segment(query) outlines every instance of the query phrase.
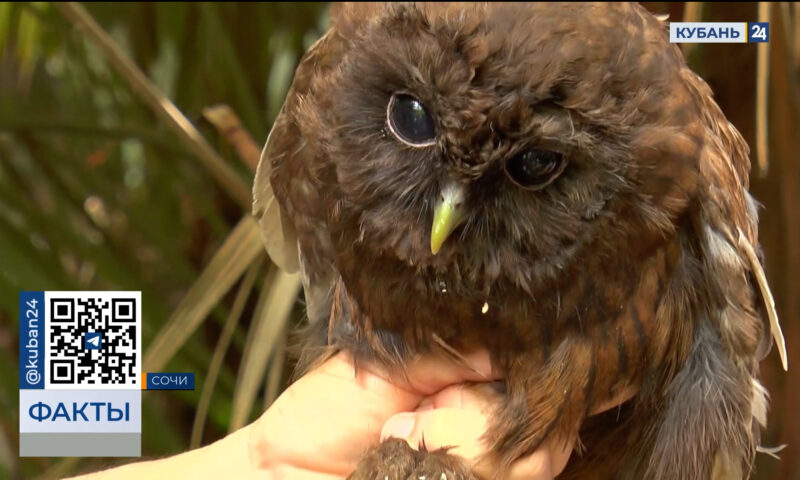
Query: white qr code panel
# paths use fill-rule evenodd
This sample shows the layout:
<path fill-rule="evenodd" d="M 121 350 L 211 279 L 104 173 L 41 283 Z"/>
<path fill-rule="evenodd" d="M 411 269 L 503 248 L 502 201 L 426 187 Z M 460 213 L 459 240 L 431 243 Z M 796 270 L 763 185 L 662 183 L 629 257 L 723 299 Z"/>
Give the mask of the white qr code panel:
<path fill-rule="evenodd" d="M 114 292 L 75 291 L 71 292 L 45 292 L 45 389 L 141 389 L 141 293 L 132 291 Z"/>

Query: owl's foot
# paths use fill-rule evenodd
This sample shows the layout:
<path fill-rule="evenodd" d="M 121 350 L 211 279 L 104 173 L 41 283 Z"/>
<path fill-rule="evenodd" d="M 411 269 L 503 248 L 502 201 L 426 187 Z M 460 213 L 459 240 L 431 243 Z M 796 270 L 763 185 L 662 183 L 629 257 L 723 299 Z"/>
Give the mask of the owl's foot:
<path fill-rule="evenodd" d="M 427 452 L 422 445 L 419 451 L 411 448 L 405 441 L 400 439 L 390 438 L 368 453 L 359 463 L 355 471 L 349 476 L 347 480 L 479 480 L 461 459 L 455 456 L 447 454 L 445 449 Z"/>

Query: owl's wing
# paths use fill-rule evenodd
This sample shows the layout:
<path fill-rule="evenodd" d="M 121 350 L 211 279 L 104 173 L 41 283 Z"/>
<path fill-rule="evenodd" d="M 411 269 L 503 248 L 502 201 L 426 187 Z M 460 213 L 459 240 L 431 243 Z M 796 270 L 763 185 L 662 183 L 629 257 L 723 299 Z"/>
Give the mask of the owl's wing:
<path fill-rule="evenodd" d="M 691 82 L 699 91 L 699 101 L 704 104 L 707 123 L 712 131 L 700 166 L 708 182 L 704 216 L 712 231 L 723 233 L 726 243 L 737 252 L 729 257 L 723 243 L 716 243 L 708 250 L 715 270 L 724 271 L 730 267 L 729 258 L 738 257 L 742 263 L 741 267 L 744 272 L 736 271 L 729 278 L 746 278 L 748 273 L 757 286 L 752 286 L 746 281 L 737 283 L 745 289 L 752 288 L 762 307 L 763 318 L 770 335 L 762 337 L 759 347 L 759 358 L 769 352 L 769 338 L 773 340 L 778 350 L 783 368 L 788 369 L 786 346 L 774 302 L 761 262 L 756 252 L 758 241 L 758 217 L 756 203 L 748 193 L 750 164 L 748 147 L 744 139 L 727 120 L 712 98 L 710 88 L 693 73 L 689 73 L 692 77 Z M 734 285 L 728 283 L 724 289 L 732 299 L 734 295 Z"/>
<path fill-rule="evenodd" d="M 298 271 L 298 250 L 296 234 L 293 224 L 284 215 L 274 194 L 270 181 L 270 157 L 269 152 L 270 138 L 275 131 L 274 127 L 268 138 L 256 171 L 253 189 L 253 203 L 252 212 L 258 221 L 261 235 L 268 253 L 273 262 L 281 269 L 290 273 Z"/>
<path fill-rule="evenodd" d="M 749 264 L 754 277 L 758 285 L 761 296 L 769 322 L 771 334 L 777 347 L 784 370 L 788 370 L 788 364 L 786 347 L 784 338 L 777 314 L 774 300 L 763 269 L 755 251 L 753 247 L 742 230 L 738 228 L 738 242 L 740 250 L 744 252 Z"/>
<path fill-rule="evenodd" d="M 756 282 L 772 338 L 778 350 L 783 369 L 788 371 L 788 362 L 785 341 L 779 321 L 775 304 L 763 267 L 754 247 L 758 245 L 757 232 L 757 215 L 755 202 L 748 193 L 744 193 L 750 221 L 743 225 L 737 225 L 737 232 L 729 232 L 729 237 L 736 240 L 732 244 L 737 246 L 747 261 L 747 265 L 753 278 Z M 748 155 L 749 151 L 743 138 L 733 128 L 728 122 L 721 122 L 719 134 L 732 153 L 730 157 L 744 159 L 733 164 L 737 176 L 745 189 L 749 187 L 748 174 L 750 166 Z M 769 348 L 763 348 L 765 352 Z"/>
<path fill-rule="evenodd" d="M 278 266 L 289 272 L 300 270 L 304 289 L 308 316 L 311 321 L 327 318 L 330 308 L 332 285 L 336 277 L 331 244 L 326 222 L 326 214 L 318 188 L 319 183 L 312 165 L 318 155 L 314 142 L 309 142 L 300 123 L 300 111 L 307 106 L 315 78 L 322 78 L 339 63 L 343 49 L 336 29 L 332 27 L 328 32 L 310 47 L 298 66 L 286 99 L 269 135 L 255 176 L 253 196 L 253 214 L 257 219 L 269 255 Z"/>

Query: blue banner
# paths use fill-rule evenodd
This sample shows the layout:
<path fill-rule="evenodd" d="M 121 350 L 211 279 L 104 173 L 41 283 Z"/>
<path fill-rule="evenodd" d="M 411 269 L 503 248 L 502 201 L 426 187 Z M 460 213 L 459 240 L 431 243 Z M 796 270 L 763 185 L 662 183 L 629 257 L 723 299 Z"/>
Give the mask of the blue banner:
<path fill-rule="evenodd" d="M 45 385 L 44 370 L 44 346 L 46 339 L 44 335 L 45 308 L 44 291 L 19 292 L 19 379 L 20 389 L 43 389 Z"/>
<path fill-rule="evenodd" d="M 194 390 L 194 373 L 146 373 L 146 390 Z"/>

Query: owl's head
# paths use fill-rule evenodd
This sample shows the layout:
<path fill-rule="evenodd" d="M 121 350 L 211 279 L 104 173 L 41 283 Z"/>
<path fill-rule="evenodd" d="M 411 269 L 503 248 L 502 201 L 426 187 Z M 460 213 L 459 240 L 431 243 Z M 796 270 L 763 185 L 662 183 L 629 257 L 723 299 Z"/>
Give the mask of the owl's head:
<path fill-rule="evenodd" d="M 700 154 L 707 136 L 706 87 L 686 66 L 679 50 L 668 42 L 665 25 L 638 5 L 576 4 L 425 4 L 390 5 L 354 4 L 335 7 L 331 29 L 309 52 L 298 70 L 285 110 L 303 144 L 288 143 L 283 150 L 310 152 L 305 169 L 323 202 L 329 201 L 327 221 L 334 249 L 348 248 L 355 243 L 379 255 L 390 255 L 419 269 L 466 271 L 488 283 L 502 276 L 520 286 L 552 277 L 584 255 L 619 257 L 619 252 L 649 247 L 674 232 L 697 187 Z"/>

